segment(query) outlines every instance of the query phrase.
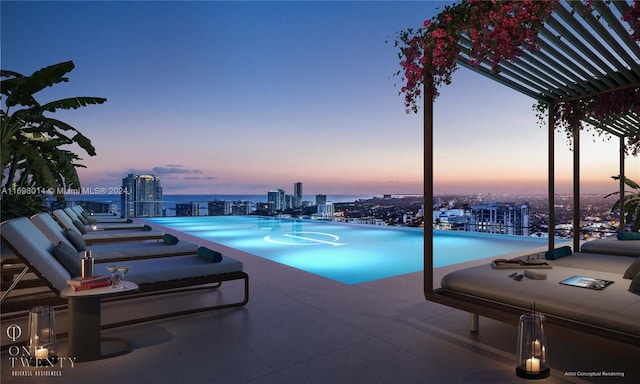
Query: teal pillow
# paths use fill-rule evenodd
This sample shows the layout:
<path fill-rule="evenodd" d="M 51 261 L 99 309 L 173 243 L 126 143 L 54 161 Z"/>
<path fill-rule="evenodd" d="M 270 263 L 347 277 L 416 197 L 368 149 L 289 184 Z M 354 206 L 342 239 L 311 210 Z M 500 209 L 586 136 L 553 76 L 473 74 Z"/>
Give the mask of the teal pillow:
<path fill-rule="evenodd" d="M 126 223 L 133 223 L 133 220 L 129 218 L 129 219 L 126 220 Z"/>
<path fill-rule="evenodd" d="M 172 245 L 178 244 L 179 240 L 177 237 L 170 234 L 164 234 L 163 236 L 163 240 L 165 244 Z"/>
<path fill-rule="evenodd" d="M 152 227 L 148 225 L 144 225 L 143 230 L 146 231 L 151 231 L 152 229 Z"/>
<path fill-rule="evenodd" d="M 84 225 L 89 225 L 89 224 L 88 220 L 81 215 L 77 215 L 77 217 L 79 221 L 80 222 Z"/>
<path fill-rule="evenodd" d="M 86 243 L 82 236 L 75 231 L 70 229 L 65 229 L 64 234 L 67 239 L 74 246 L 77 251 L 82 251 L 86 250 Z"/>
<path fill-rule="evenodd" d="M 617 239 L 620 240 L 640 240 L 640 232 L 619 232 L 617 235 Z"/>
<path fill-rule="evenodd" d="M 222 257 L 221 253 L 204 247 L 199 247 L 197 250 L 197 255 L 211 262 L 217 263 L 218 262 L 222 261 Z"/>
<path fill-rule="evenodd" d="M 57 246 L 54 249 L 54 256 L 57 261 L 67 270 L 72 277 L 81 276 L 81 258 L 78 253 L 74 248 L 67 244 L 63 242 L 59 242 Z"/>
<path fill-rule="evenodd" d="M 86 234 L 87 232 L 85 227 L 82 223 L 77 220 L 73 220 L 73 223 L 74 225 L 78 230 L 81 234 Z"/>
<path fill-rule="evenodd" d="M 568 256 L 572 254 L 572 250 L 570 246 L 562 246 L 564 247 L 557 248 L 553 250 L 545 252 L 545 258 L 548 260 L 556 260 L 563 257 Z"/>

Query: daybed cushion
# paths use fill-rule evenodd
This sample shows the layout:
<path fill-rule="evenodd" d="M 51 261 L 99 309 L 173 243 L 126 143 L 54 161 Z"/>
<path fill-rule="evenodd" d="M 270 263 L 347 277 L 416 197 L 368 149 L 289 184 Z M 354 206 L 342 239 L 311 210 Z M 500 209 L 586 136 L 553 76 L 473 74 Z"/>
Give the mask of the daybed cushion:
<path fill-rule="evenodd" d="M 601 239 L 584 242 L 581 246 L 581 251 L 584 252 L 608 254 L 628 256 L 640 256 L 640 241 L 631 240 L 627 241 L 619 240 L 614 237 Z"/>
<path fill-rule="evenodd" d="M 576 268 L 607 272 L 615 273 L 623 276 L 625 272 L 636 259 L 632 257 L 590 253 L 580 252 L 575 252 L 571 255 L 557 260 L 550 261 L 551 266 L 559 266 L 571 268 Z"/>
<path fill-rule="evenodd" d="M 558 316 L 627 334 L 640 335 L 640 296 L 628 291 L 629 281 L 622 278 L 623 274 L 557 266 L 543 271 L 548 274 L 547 280 L 534 280 L 526 278 L 518 281 L 508 277 L 510 271 L 492 269 L 489 263 L 452 272 L 443 277 L 441 285 L 444 290 L 451 291 L 528 309 L 535 300 L 536 309 L 545 314 Z M 585 276 L 615 281 L 615 283 L 600 291 L 562 285 L 558 282 L 573 276 Z"/>

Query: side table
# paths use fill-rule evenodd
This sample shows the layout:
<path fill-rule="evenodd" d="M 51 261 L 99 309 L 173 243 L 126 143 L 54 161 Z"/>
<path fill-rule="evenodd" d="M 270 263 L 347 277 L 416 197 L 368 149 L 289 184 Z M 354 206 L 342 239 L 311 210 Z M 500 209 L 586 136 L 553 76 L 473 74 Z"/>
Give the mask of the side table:
<path fill-rule="evenodd" d="M 139 289 L 137 284 L 127 281 L 121 281 L 126 288 L 119 287 L 115 288 L 107 287 L 98 288 L 82 291 L 75 291 L 70 287 L 66 287 L 61 291 L 60 296 L 68 299 L 68 357 L 74 357 L 79 361 L 89 361 L 121 355 L 131 351 L 131 345 L 128 340 L 114 337 L 101 337 L 101 298 L 135 292 Z"/>

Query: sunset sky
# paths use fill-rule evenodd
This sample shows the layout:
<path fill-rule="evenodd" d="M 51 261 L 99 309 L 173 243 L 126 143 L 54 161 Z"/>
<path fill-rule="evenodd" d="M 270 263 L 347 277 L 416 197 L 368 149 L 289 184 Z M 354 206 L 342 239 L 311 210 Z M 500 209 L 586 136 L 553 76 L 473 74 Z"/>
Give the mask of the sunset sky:
<path fill-rule="evenodd" d="M 165 194 L 261 194 L 278 187 L 292 194 L 293 182 L 302 181 L 305 194 L 383 194 L 422 193 L 423 142 L 421 113 L 406 115 L 400 90 L 398 49 L 392 44 L 401 29 L 420 27 L 444 2 L 150 2 L 1 2 L 1 40 L 2 68 L 27 75 L 43 67 L 72 59 L 76 66 L 66 82 L 37 94 L 40 103 L 71 96 L 94 96 L 108 98 L 108 103 L 55 114 L 90 138 L 98 153 L 94 158 L 80 152 L 86 169 L 79 169 L 82 187 L 118 187 L 127 173 L 152 173 L 161 179 Z M 451 85 L 443 88 L 435 106 L 435 193 L 546 193 L 546 129 L 539 126 L 532 108 L 534 100 L 467 70 L 458 69 Z M 618 141 L 583 136 L 582 193 L 603 193 L 617 190 L 617 183 L 609 177 L 618 174 Z M 564 134 L 557 134 L 557 193 L 570 192 L 571 156 Z M 627 175 L 640 182 L 640 161 L 636 158 L 627 159 Z"/>

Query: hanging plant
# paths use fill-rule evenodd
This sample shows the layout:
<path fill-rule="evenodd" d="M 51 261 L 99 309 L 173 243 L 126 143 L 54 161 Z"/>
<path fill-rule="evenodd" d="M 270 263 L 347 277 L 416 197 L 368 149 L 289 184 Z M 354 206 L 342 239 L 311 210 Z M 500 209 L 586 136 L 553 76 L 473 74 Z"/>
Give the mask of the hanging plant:
<path fill-rule="evenodd" d="M 516 1 L 500 0 L 487 1 L 475 0 L 464 0 L 457 4 L 445 7 L 441 13 L 424 22 L 420 29 L 401 31 L 395 43 L 400 49 L 399 55 L 401 69 L 395 74 L 401 77 L 404 84 L 401 88 L 407 113 L 418 111 L 418 100 L 424 91 L 433 101 L 438 95 L 438 89 L 443 84 L 450 84 L 452 75 L 458 67 L 456 62 L 461 50 L 459 42 L 464 35 L 470 42 L 470 64 L 477 65 L 486 59 L 494 71 L 502 60 L 512 61 L 520 56 L 525 50 L 534 51 L 538 48 L 536 41 L 538 30 L 557 7 L 558 0 L 545 1 L 523 0 Z M 640 88 L 626 90 L 613 92 L 587 99 L 564 103 L 555 112 L 556 129 L 565 131 L 570 136 L 575 129 L 585 128 L 584 119 L 592 119 L 604 123 L 634 111 L 640 117 Z M 640 38 L 640 0 L 635 0 L 622 19 L 631 25 L 630 39 L 637 42 Z M 626 148 L 628 153 L 635 155 L 640 154 L 640 136 L 627 138 Z M 540 121 L 546 120 L 547 104 L 540 103 L 534 107 Z M 592 12 L 592 0 L 582 0 L 583 12 Z M 432 84 L 425 84 L 424 70 L 430 71 Z M 603 131 L 598 130 L 597 134 L 606 135 Z"/>

